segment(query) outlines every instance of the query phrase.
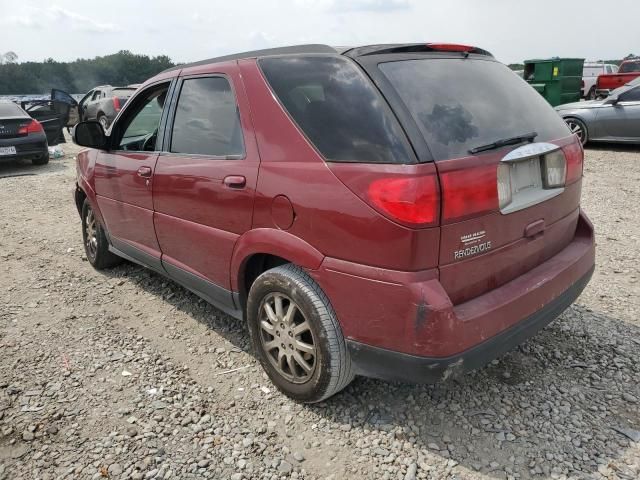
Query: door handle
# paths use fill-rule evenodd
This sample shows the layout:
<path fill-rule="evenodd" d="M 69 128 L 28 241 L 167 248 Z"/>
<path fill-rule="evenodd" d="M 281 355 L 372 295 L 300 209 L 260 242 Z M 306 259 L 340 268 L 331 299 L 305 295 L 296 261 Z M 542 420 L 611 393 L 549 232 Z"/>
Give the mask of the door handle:
<path fill-rule="evenodd" d="M 237 189 L 244 188 L 246 184 L 246 177 L 239 175 L 230 175 L 225 177 L 223 181 L 224 185 L 230 188 L 235 188 Z"/>
<path fill-rule="evenodd" d="M 152 175 L 152 170 L 150 167 L 145 166 L 141 167 L 137 170 L 137 175 L 144 178 L 150 178 Z"/>

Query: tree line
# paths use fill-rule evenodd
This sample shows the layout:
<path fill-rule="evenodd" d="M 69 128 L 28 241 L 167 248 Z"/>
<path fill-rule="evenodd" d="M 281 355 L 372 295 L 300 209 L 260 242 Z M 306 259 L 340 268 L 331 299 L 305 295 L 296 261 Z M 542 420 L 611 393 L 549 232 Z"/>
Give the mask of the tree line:
<path fill-rule="evenodd" d="M 42 62 L 26 62 L 18 63 L 17 55 L 13 52 L 8 52 L 0 55 L 0 95 L 42 94 L 47 93 L 53 88 L 59 89 L 71 93 L 83 93 L 98 85 L 107 85 L 122 86 L 135 83 L 141 83 L 158 73 L 175 65 L 168 56 L 162 55 L 154 57 L 136 54 L 124 50 L 115 54 L 88 59 L 80 59 L 70 62 L 58 62 L 50 58 Z"/>

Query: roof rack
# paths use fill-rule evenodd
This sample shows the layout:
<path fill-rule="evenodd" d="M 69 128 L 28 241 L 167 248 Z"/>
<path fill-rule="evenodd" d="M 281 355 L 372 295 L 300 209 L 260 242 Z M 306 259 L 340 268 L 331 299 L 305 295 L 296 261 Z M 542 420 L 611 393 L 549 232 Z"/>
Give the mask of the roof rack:
<path fill-rule="evenodd" d="M 294 54 L 322 54 L 337 53 L 337 50 L 327 45 L 319 44 L 308 44 L 304 45 L 282 47 L 250 51 L 212 58 L 191 63 L 178 65 L 163 71 L 168 72 L 176 70 L 214 63 L 251 58 L 268 56 Z"/>

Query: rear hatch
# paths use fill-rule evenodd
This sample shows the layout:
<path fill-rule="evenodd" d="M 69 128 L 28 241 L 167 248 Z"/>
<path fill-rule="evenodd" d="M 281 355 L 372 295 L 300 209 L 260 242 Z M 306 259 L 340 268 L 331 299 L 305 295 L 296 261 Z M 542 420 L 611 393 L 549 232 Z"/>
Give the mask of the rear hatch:
<path fill-rule="evenodd" d="M 426 146 L 422 161 L 432 160 L 438 172 L 441 199 L 439 268 L 440 281 L 455 305 L 491 290 L 523 274 L 561 251 L 573 239 L 578 218 L 583 154 L 581 146 L 549 104 L 524 81 L 485 52 L 470 54 L 471 47 L 457 49 L 453 46 L 446 51 L 421 53 L 397 51 L 356 58 L 370 74 L 397 113 L 418 152 Z"/>

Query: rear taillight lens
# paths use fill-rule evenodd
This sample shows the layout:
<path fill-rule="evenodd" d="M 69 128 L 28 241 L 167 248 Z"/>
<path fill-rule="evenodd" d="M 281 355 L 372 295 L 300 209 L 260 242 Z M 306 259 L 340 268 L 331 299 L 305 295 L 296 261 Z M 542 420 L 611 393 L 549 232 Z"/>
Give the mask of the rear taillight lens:
<path fill-rule="evenodd" d="M 424 226 L 437 224 L 439 214 L 439 193 L 435 175 L 424 176 L 401 178 L 396 177 L 379 179 L 372 182 L 368 189 L 368 196 L 373 205 L 389 216 L 400 222 L 414 226 Z"/>
<path fill-rule="evenodd" d="M 22 135 L 26 135 L 30 133 L 33 133 L 44 132 L 42 125 L 36 120 L 35 119 L 30 121 L 30 123 L 23 125 L 20 126 L 18 130 L 18 134 Z"/>
<path fill-rule="evenodd" d="M 441 173 L 441 182 L 443 194 L 443 220 L 449 220 L 459 219 L 480 213 L 496 210 L 498 206 L 497 170 L 496 164 Z"/>
<path fill-rule="evenodd" d="M 562 150 L 557 150 L 544 155 L 542 158 L 542 166 L 544 186 L 546 189 L 563 187 L 565 185 L 566 177 L 566 169 L 567 171 L 565 155 Z"/>
<path fill-rule="evenodd" d="M 113 97 L 113 106 L 115 110 L 115 111 L 119 111 L 121 108 L 121 106 L 120 101 L 118 97 Z"/>
<path fill-rule="evenodd" d="M 583 173 L 583 169 L 584 151 L 580 142 L 576 140 L 575 142 L 563 148 L 564 155 L 566 159 L 566 185 L 573 183 L 581 178 Z"/>
<path fill-rule="evenodd" d="M 502 209 L 508 205 L 512 202 L 512 190 L 510 170 L 510 165 L 503 163 L 498 165 L 497 179 L 498 193 L 499 204 L 499 208 Z"/>

